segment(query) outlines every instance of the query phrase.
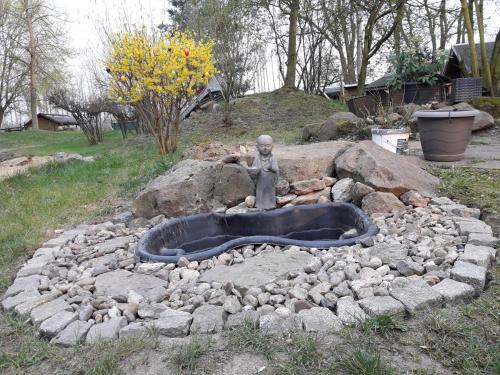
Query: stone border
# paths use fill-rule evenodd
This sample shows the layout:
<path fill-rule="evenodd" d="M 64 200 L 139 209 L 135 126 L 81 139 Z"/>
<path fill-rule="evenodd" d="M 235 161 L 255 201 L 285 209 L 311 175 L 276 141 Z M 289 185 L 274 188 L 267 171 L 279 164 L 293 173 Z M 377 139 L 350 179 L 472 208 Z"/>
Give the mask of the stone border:
<path fill-rule="evenodd" d="M 497 239 L 493 237 L 491 227 L 478 219 L 479 211 L 456 203 L 445 197 L 432 199 L 429 204 L 411 192 L 413 206 L 407 206 L 392 214 L 373 214 L 372 218 L 381 230 L 378 235 L 353 246 L 321 250 L 267 245 L 247 246 L 201 262 L 189 262 L 182 258 L 177 265 L 158 263 L 136 263 L 134 252 L 138 239 L 151 227 L 165 219 L 161 216 L 148 221 L 142 219 L 120 222 L 127 216 L 117 217 L 116 221 L 93 225 L 81 225 L 71 230 L 57 232 L 57 237 L 43 244 L 18 272 L 16 278 L 3 297 L 1 304 L 3 309 L 31 321 L 39 335 L 58 345 L 69 346 L 82 342 L 90 343 L 141 334 L 151 328 L 168 337 L 215 333 L 242 324 L 246 319 L 265 332 L 305 331 L 310 332 L 335 332 L 348 325 L 378 314 L 395 314 L 409 317 L 428 307 L 466 303 L 479 296 L 486 285 L 488 269 L 495 260 Z M 217 274 L 211 282 L 204 281 L 210 275 L 248 265 L 271 255 L 293 257 L 297 254 L 307 254 L 307 264 L 279 275 L 259 286 L 250 286 L 240 281 L 217 281 Z"/>

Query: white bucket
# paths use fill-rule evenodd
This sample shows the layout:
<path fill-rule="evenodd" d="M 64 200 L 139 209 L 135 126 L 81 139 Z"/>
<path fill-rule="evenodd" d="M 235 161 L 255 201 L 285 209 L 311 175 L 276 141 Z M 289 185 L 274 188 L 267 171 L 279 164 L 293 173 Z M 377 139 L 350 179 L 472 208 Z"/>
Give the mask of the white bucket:
<path fill-rule="evenodd" d="M 372 141 L 377 144 L 386 149 L 394 153 L 401 154 L 408 154 L 408 143 L 410 132 L 410 128 L 392 129 L 371 128 L 372 137 Z"/>

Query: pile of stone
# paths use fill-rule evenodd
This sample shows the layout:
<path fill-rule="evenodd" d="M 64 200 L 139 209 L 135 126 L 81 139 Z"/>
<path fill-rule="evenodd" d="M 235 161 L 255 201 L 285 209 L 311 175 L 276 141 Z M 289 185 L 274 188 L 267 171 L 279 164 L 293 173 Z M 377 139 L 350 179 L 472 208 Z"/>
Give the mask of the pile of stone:
<path fill-rule="evenodd" d="M 266 332 L 306 331 L 311 332 L 335 332 L 348 325 L 378 314 L 395 314 L 411 316 L 426 308 L 468 302 L 482 292 L 489 278 L 488 270 L 495 258 L 497 241 L 488 225 L 478 219 L 479 211 L 455 203 L 447 198 L 417 199 L 401 205 L 398 211 L 373 214 L 372 218 L 381 230 L 374 238 L 363 240 L 354 246 L 324 249 L 273 246 L 268 244 L 246 246 L 200 262 L 180 258 L 178 264 L 150 263 L 136 263 L 134 252 L 138 239 L 152 226 L 162 222 L 164 215 L 146 221 L 123 215 L 110 222 L 94 225 L 81 225 L 72 230 L 58 231 L 57 237 L 45 243 L 21 269 L 3 297 L 1 307 L 31 321 L 39 335 L 58 345 L 68 346 L 142 334 L 152 329 L 167 337 L 214 333 L 248 322 Z M 331 179 L 321 179 L 316 184 L 317 192 L 334 189 L 334 198 L 352 196 L 357 184 L 340 180 L 330 188 Z M 299 197 L 314 193 L 309 191 L 311 184 L 300 183 L 290 187 L 294 193 L 303 192 Z M 367 199 L 369 192 L 360 202 L 367 205 Z"/>

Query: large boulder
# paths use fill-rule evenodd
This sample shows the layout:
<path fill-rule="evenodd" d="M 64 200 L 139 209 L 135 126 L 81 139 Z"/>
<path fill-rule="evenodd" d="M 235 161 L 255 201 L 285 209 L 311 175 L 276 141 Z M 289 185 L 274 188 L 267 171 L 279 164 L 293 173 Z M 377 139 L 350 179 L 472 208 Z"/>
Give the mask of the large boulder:
<path fill-rule="evenodd" d="M 247 196 L 255 195 L 255 185 L 245 168 L 238 164 L 225 164 L 218 175 L 219 176 L 216 182 L 214 194 L 224 205 L 233 206 L 243 202 Z"/>
<path fill-rule="evenodd" d="M 281 177 L 290 182 L 319 178 L 326 176 L 331 176 L 333 172 L 333 162 L 336 156 L 354 144 L 347 141 L 330 141 L 311 144 L 297 145 L 276 145 L 273 151 L 273 155 L 277 158 Z"/>
<path fill-rule="evenodd" d="M 385 192 L 374 192 L 365 196 L 362 200 L 362 208 L 365 212 L 369 214 L 380 213 L 388 213 L 397 212 L 405 208 L 405 206 L 394 194 Z"/>
<path fill-rule="evenodd" d="M 378 191 L 390 192 L 398 197 L 402 194 L 411 190 L 415 190 L 424 196 L 435 196 L 434 186 L 439 182 L 438 178 L 430 174 L 418 166 L 417 162 L 411 158 L 406 156 L 394 154 L 370 141 L 363 141 L 348 149 L 335 159 L 335 166 L 336 172 L 339 178 L 344 178 L 349 177 L 358 182 L 360 182 L 373 188 Z"/>
<path fill-rule="evenodd" d="M 322 141 L 335 140 L 339 138 L 351 135 L 355 130 L 363 121 L 363 120 L 350 112 L 339 112 L 332 115 L 319 127 L 311 126 L 304 130 L 303 137 L 309 136 L 307 140 L 313 138 Z"/>
<path fill-rule="evenodd" d="M 187 159 L 180 162 L 164 175 L 155 179 L 146 186 L 138 195 L 133 204 L 133 209 L 135 216 L 150 218 L 163 214 L 168 217 L 173 217 L 211 211 L 211 201 L 217 179 L 217 164 L 214 162 Z"/>
<path fill-rule="evenodd" d="M 494 126 L 495 122 L 494 117 L 490 114 L 486 112 L 479 110 L 479 114 L 475 116 L 474 121 L 472 127 L 472 131 L 477 131 L 485 129 Z M 467 103 L 463 102 L 464 103 L 457 103 L 452 107 L 459 110 L 472 110 L 477 109 Z"/>

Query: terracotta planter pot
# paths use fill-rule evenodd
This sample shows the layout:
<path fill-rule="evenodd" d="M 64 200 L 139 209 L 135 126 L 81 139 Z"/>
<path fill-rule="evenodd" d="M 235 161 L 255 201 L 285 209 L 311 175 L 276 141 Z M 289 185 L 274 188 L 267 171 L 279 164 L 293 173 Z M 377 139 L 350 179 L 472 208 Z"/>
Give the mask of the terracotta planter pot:
<path fill-rule="evenodd" d="M 475 110 L 443 111 L 441 110 L 429 111 L 418 111 L 413 114 L 418 120 L 418 126 L 423 153 L 426 160 L 435 161 L 457 161 L 463 159 L 465 150 L 471 138 L 471 131 L 474 118 L 479 112 Z"/>

